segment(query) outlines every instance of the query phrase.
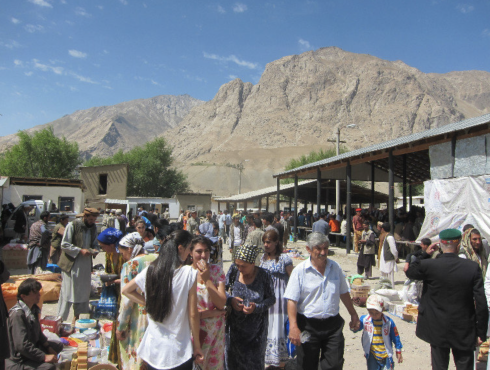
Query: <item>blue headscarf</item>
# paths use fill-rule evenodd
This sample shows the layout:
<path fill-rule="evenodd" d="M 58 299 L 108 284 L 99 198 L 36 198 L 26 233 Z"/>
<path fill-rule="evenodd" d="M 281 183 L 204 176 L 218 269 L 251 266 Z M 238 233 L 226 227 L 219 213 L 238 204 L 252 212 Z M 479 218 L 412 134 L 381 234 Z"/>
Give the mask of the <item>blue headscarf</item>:
<path fill-rule="evenodd" d="M 98 235 L 97 240 L 101 242 L 102 243 L 109 245 L 114 244 L 117 248 L 117 246 L 122 238 L 123 237 L 123 233 L 119 230 L 114 228 L 107 228 L 104 230 Z"/>

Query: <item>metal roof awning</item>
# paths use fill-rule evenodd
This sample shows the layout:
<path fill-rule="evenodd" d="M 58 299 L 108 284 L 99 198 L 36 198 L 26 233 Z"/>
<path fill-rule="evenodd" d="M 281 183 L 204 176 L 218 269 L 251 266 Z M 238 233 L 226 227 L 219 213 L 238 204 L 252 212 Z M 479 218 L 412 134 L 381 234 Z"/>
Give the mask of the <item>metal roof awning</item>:
<path fill-rule="evenodd" d="M 220 202 L 246 202 L 255 200 L 264 197 L 273 196 L 277 196 L 277 186 L 270 187 L 228 197 L 216 198 L 214 200 Z M 312 203 L 316 203 L 317 199 L 317 180 L 307 180 L 298 182 L 298 199 Z M 321 204 L 327 204 L 331 205 L 335 204 L 335 181 L 329 180 L 322 180 L 321 189 Z M 368 203 L 372 200 L 372 195 L 371 190 L 360 185 L 352 184 L 352 202 L 357 204 Z M 281 184 L 279 194 L 290 198 L 294 198 L 294 183 L 289 184 Z M 380 192 L 374 192 L 374 198 L 376 203 L 388 203 L 388 195 Z M 341 198 L 345 199 L 347 189 L 345 181 L 340 181 Z"/>
<path fill-rule="evenodd" d="M 317 177 L 317 171 L 321 170 L 321 179 L 346 179 L 346 167 L 349 162 L 352 168 L 352 180 L 371 181 L 371 162 L 375 168 L 374 178 L 376 182 L 388 182 L 388 161 L 389 153 L 392 152 L 394 159 L 394 182 L 401 182 L 405 174 L 407 182 L 413 184 L 420 183 L 430 179 L 430 169 L 429 146 L 451 141 L 453 138 L 462 139 L 490 133 L 490 113 L 482 116 L 446 125 L 436 128 L 362 148 L 276 174 L 272 177 L 279 178 L 290 178 L 297 175 L 299 179 L 311 179 Z"/>

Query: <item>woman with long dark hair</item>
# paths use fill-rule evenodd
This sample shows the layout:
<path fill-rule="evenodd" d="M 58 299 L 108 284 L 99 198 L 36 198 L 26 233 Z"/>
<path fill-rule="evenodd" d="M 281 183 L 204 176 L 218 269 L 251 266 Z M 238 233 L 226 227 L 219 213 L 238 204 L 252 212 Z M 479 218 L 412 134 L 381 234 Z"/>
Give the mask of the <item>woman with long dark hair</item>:
<path fill-rule="evenodd" d="M 148 364 L 150 369 L 165 369 L 192 370 L 194 355 L 197 362 L 203 362 L 203 356 L 199 339 L 199 313 L 197 307 L 197 272 L 190 266 L 182 265 L 189 255 L 192 236 L 189 232 L 179 230 L 172 233 L 169 238 L 160 249 L 158 258 L 126 285 L 123 289 L 122 293 L 137 304 L 145 305 L 149 320 L 148 327 L 137 351 L 137 355 Z"/>

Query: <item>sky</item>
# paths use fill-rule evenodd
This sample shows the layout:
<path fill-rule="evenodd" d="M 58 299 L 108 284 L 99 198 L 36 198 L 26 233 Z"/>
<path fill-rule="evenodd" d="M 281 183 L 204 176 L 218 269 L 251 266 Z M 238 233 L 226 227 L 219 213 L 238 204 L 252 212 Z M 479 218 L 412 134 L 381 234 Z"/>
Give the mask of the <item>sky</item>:
<path fill-rule="evenodd" d="M 490 71 L 490 0 L 483 0 L 463 2 L 446 0 L 276 0 L 244 1 L 222 0 L 217 1 L 155 0 L 5 0 L 0 2 L 0 137 L 52 121 L 79 110 L 161 95 L 187 95 L 206 101 L 211 100 L 222 85 L 236 78 L 257 84 L 267 64 L 283 57 L 333 45 L 350 52 L 368 54 L 391 61 L 399 60 L 426 73 L 444 73 L 452 71 L 473 70 Z"/>

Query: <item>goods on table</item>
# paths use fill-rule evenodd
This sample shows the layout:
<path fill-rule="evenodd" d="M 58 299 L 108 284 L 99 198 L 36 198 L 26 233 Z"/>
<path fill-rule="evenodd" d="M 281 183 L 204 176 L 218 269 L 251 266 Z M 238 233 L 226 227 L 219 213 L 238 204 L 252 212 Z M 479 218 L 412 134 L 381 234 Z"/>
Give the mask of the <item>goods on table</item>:
<path fill-rule="evenodd" d="M 87 343 L 80 343 L 78 347 L 77 369 L 78 370 L 87 370 L 88 368 L 88 347 Z"/>
<path fill-rule="evenodd" d="M 45 316 L 44 318 L 40 320 L 41 327 L 44 332 L 45 329 L 52 333 L 59 334 L 62 321 L 62 317 L 60 316 Z"/>
<path fill-rule="evenodd" d="M 39 281 L 57 281 L 61 282 L 62 278 L 61 279 L 61 274 L 57 273 L 42 273 L 44 274 L 39 274 L 31 275 L 33 274 L 20 275 L 16 275 L 10 276 L 10 280 L 11 279 L 15 281 L 21 281 L 25 280 L 29 278 L 33 278 Z"/>
<path fill-rule="evenodd" d="M 488 360 L 489 344 L 490 340 L 487 340 L 487 341 L 481 344 L 478 357 L 478 361 L 480 361 L 487 362 Z"/>
<path fill-rule="evenodd" d="M 404 320 L 409 321 L 417 321 L 418 313 L 418 306 L 411 304 L 406 304 L 406 306 L 403 312 L 402 316 Z"/>

